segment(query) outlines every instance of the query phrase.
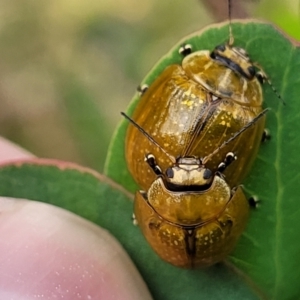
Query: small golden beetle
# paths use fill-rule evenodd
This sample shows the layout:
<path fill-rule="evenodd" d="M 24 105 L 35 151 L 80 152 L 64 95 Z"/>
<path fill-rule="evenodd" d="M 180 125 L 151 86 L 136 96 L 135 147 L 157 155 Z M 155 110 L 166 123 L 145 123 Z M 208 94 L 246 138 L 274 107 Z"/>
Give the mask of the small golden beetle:
<path fill-rule="evenodd" d="M 126 114 L 122 113 L 154 146 L 159 148 L 173 163 L 164 172 L 157 163 L 154 154 L 145 154 L 145 160 L 156 177 L 147 192 L 143 191 L 136 191 L 134 209 L 135 221 L 140 227 L 146 239 L 158 255 L 166 261 L 176 266 L 188 268 L 210 266 L 222 260 L 231 252 L 244 229 L 248 218 L 249 210 L 249 204 L 240 186 L 230 188 L 224 177 L 223 172 L 235 159 L 234 153 L 228 152 L 214 173 L 204 164 L 231 141 L 226 141 L 208 156 L 202 159 L 190 156 L 174 158 L 170 155 L 142 128 Z M 238 131 L 233 139 L 237 138 L 243 131 Z"/>
<path fill-rule="evenodd" d="M 159 256 L 166 261 L 176 266 L 187 268 L 200 267 L 206 267 L 223 260 L 234 248 L 236 243 L 244 229 L 248 218 L 249 206 L 241 187 L 231 189 L 220 173 L 214 174 L 203 166 L 200 160 L 192 157 L 179 158 L 176 164 L 167 171 L 175 176 L 171 178 L 164 175 L 158 176 L 147 192 L 136 192 L 134 208 L 136 220 L 148 242 Z M 179 178 L 179 184 L 172 181 Z"/>

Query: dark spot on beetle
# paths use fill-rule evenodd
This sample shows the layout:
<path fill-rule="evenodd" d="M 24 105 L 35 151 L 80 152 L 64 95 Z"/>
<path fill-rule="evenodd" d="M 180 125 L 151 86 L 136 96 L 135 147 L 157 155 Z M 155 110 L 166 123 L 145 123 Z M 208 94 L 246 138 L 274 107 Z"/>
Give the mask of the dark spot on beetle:
<path fill-rule="evenodd" d="M 189 44 L 186 44 L 182 45 L 179 49 L 179 54 L 180 54 L 184 56 L 186 56 L 192 53 L 192 46 Z"/>
<path fill-rule="evenodd" d="M 220 172 L 224 172 L 226 168 L 226 164 L 223 162 L 221 162 L 218 167 L 218 171 Z"/>
<path fill-rule="evenodd" d="M 258 80 L 261 84 L 263 84 L 265 80 L 265 77 L 260 73 L 256 73 L 255 75 Z"/>
<path fill-rule="evenodd" d="M 256 70 L 254 66 L 250 66 L 249 68 L 248 66 L 248 71 L 252 78 L 253 77 L 256 75 Z"/>
<path fill-rule="evenodd" d="M 150 221 L 148 225 L 149 229 L 151 230 L 155 230 L 159 229 L 160 225 L 161 224 L 155 223 L 157 222 Z"/>
<path fill-rule="evenodd" d="M 212 176 L 212 171 L 209 169 L 205 169 L 203 176 L 204 179 L 210 179 Z"/>
<path fill-rule="evenodd" d="M 216 46 L 214 50 L 210 53 L 210 57 L 215 60 L 216 59 L 217 59 L 221 56 L 217 53 L 222 52 L 224 52 L 226 48 L 225 45 L 220 45 Z"/>
<path fill-rule="evenodd" d="M 216 55 L 214 51 L 210 53 L 210 57 L 213 59 L 216 59 Z"/>
<path fill-rule="evenodd" d="M 227 152 L 224 162 L 226 166 L 230 165 L 233 161 L 237 160 L 237 156 L 232 152 L 229 152 L 228 154 Z"/>
<path fill-rule="evenodd" d="M 253 208 L 257 208 L 258 207 L 258 203 L 261 201 L 255 196 L 253 196 L 249 198 L 248 201 L 249 205 Z"/>
<path fill-rule="evenodd" d="M 271 138 L 271 137 L 270 133 L 268 129 L 264 129 L 262 136 L 261 142 L 263 143 L 270 140 Z"/>
<path fill-rule="evenodd" d="M 166 176 L 169 178 L 173 178 L 174 176 L 174 172 L 172 168 L 168 168 L 166 171 Z"/>
<path fill-rule="evenodd" d="M 224 52 L 226 48 L 224 44 L 220 45 L 219 45 L 215 47 L 215 50 L 219 51 Z"/>
<path fill-rule="evenodd" d="M 137 92 L 141 95 L 140 96 L 142 95 L 148 90 L 149 86 L 145 84 L 141 85 L 140 84 L 137 88 Z"/>
<path fill-rule="evenodd" d="M 153 170 L 156 175 L 161 175 L 162 173 L 162 172 L 161 168 L 157 165 L 155 165 L 155 168 L 154 166 Z"/>

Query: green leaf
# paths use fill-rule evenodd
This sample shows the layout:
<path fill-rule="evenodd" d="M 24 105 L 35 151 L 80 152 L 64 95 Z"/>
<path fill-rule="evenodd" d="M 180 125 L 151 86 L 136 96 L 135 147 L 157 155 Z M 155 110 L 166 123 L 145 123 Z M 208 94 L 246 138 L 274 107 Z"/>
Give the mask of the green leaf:
<path fill-rule="evenodd" d="M 233 24 L 233 31 L 235 39 L 235 44 L 246 49 L 252 60 L 259 63 L 268 75 L 274 86 L 286 102 L 286 106 L 279 100 L 268 84 L 264 84 L 264 106 L 272 109 L 267 116 L 267 127 L 271 133 L 271 140 L 262 145 L 256 161 L 247 179 L 244 183 L 247 194 L 252 195 L 257 195 L 261 201 L 261 205 L 257 210 L 253 211 L 247 228 L 230 259 L 240 271 L 244 272 L 257 285 L 264 296 L 269 299 L 296 299 L 300 297 L 299 283 L 300 273 L 298 266 L 300 262 L 300 240 L 297 235 L 300 227 L 300 210 L 299 201 L 300 191 L 299 176 L 300 162 L 298 155 L 300 148 L 299 134 L 300 130 L 300 113 L 298 101 L 300 93 L 300 49 L 270 24 L 248 21 Z M 228 36 L 228 27 L 223 24 L 211 27 L 184 39 L 166 55 L 162 58 L 146 77 L 143 83 L 151 84 L 166 66 L 173 63 L 180 63 L 181 58 L 177 51 L 182 43 L 190 43 L 195 50 L 206 49 L 213 49 L 216 45 L 224 43 Z M 128 124 L 124 119 L 117 129 L 109 149 L 105 167 L 105 174 L 112 178 L 130 191 L 135 191 L 137 187 L 127 169 L 124 157 L 124 146 L 126 129 Z M 135 95 L 127 111 L 130 116 L 137 103 L 139 96 Z"/>
<path fill-rule="evenodd" d="M 231 299 L 258 299 L 238 275 L 223 264 L 217 265 L 206 270 L 185 270 L 174 267 L 162 261 L 152 250 L 143 237 L 138 227 L 134 226 L 131 219 L 132 211 L 132 202 L 128 194 L 120 187 L 104 176 L 94 171 L 71 164 L 48 160 L 38 160 L 8 165 L 0 166 L 0 196 L 23 197 L 34 200 L 46 202 L 69 210 L 85 218 L 90 220 L 107 229 L 119 240 L 134 261 L 146 282 L 155 300 L 169 300 L 174 299 L 183 300 L 187 299 L 194 300 L 201 298 L 218 300 Z"/>
<path fill-rule="evenodd" d="M 70 74 L 62 74 L 58 73 L 57 78 L 61 95 L 60 100 L 63 104 L 67 119 L 66 121 L 73 139 L 74 143 L 80 155 L 88 165 L 98 170 L 103 166 L 105 154 L 105 147 L 109 142 L 109 130 L 103 130 L 103 123 L 107 123 L 105 113 L 99 109 L 93 98 L 87 90 L 87 88 L 73 76 Z M 98 165 L 94 165 L 96 161 Z"/>

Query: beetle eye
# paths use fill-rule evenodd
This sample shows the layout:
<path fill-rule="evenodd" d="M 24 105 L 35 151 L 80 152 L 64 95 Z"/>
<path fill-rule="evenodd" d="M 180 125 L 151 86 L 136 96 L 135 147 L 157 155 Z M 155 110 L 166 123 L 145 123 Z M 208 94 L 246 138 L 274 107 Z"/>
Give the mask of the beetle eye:
<path fill-rule="evenodd" d="M 174 172 L 172 168 L 168 168 L 166 171 L 166 176 L 169 178 L 173 178 L 174 176 Z"/>
<path fill-rule="evenodd" d="M 226 48 L 225 45 L 219 45 L 215 47 L 215 50 L 219 51 L 224 52 Z"/>
<path fill-rule="evenodd" d="M 248 71 L 252 78 L 253 77 L 254 77 L 256 73 L 256 71 L 254 67 L 255 66 L 250 66 L 249 68 L 248 66 Z"/>
<path fill-rule="evenodd" d="M 205 169 L 204 173 L 203 174 L 203 178 L 206 179 L 210 179 L 212 176 L 212 171 L 209 169 Z"/>
<path fill-rule="evenodd" d="M 262 73 L 258 72 L 256 73 L 256 77 L 261 84 L 263 84 L 265 81 L 265 77 Z"/>

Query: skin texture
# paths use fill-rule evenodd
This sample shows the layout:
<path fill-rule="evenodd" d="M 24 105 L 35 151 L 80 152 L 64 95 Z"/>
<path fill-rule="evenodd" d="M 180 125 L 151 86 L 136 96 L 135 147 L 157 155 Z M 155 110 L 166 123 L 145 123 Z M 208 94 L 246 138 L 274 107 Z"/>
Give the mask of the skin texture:
<path fill-rule="evenodd" d="M 49 205 L 23 199 L 0 198 L 0 299 L 14 300 L 27 299 L 65 299 L 69 300 L 82 299 L 120 299 L 124 300 L 131 299 L 141 299 L 145 300 L 152 299 L 144 283 L 133 264 L 118 242 L 105 230 L 88 221 L 62 209 Z M 0 138 L 0 163 L 25 158 L 33 157 L 30 153 Z"/>

